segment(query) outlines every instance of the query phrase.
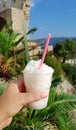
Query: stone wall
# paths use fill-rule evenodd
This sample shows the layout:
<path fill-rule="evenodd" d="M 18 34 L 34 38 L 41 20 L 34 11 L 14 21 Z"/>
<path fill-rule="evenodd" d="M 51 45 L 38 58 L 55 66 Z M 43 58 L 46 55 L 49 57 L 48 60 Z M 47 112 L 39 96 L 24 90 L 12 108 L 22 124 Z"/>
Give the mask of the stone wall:
<path fill-rule="evenodd" d="M 1 12 L 0 15 L 0 16 L 4 18 L 7 22 L 8 23 L 12 21 L 12 27 L 14 31 L 20 33 L 22 36 L 23 32 L 22 27 L 22 22 L 25 18 L 24 19 L 24 15 L 23 11 L 19 10 L 21 9 L 12 8 L 11 9 L 7 9 Z"/>
<path fill-rule="evenodd" d="M 1 12 L 0 11 L 0 16 L 4 18 L 6 21 L 10 21 L 12 18 L 11 13 L 11 9 L 7 9 L 5 10 Z"/>
<path fill-rule="evenodd" d="M 30 14 L 30 6 L 31 0 L 24 0 L 23 7 L 23 9 L 22 9 L 24 13 L 24 17 L 26 21 L 26 29 L 28 32 L 29 26 Z"/>
<path fill-rule="evenodd" d="M 12 26 L 14 31 L 20 33 L 22 36 L 23 32 L 22 27 L 22 23 L 24 19 L 24 15 L 23 11 L 19 10 L 21 9 L 12 8 L 11 11 L 12 20 L 13 24 Z"/>
<path fill-rule="evenodd" d="M 19 0 L 16 0 L 15 3 L 10 3 L 15 1 L 7 0 L 7 4 L 3 5 L 5 4 L 0 4 L 0 16 L 4 18 L 7 22 L 12 21 L 13 21 L 13 30 L 22 34 L 23 34 L 22 27 L 22 21 L 25 20 L 26 28 L 26 32 L 27 32 L 29 28 L 29 24 L 30 12 L 30 1 L 32 0 L 21 0 L 23 1 Z"/>
<path fill-rule="evenodd" d="M 36 41 L 32 40 L 28 40 L 29 53 L 30 57 L 32 58 L 33 56 L 33 58 L 37 56 L 41 50 L 41 47 L 39 45 L 38 47 Z"/>

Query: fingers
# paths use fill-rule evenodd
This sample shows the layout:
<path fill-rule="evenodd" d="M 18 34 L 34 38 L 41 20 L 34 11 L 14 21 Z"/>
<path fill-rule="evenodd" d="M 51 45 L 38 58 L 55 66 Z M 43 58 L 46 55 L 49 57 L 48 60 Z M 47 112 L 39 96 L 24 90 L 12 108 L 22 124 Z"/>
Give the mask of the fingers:
<path fill-rule="evenodd" d="M 19 92 L 24 93 L 22 92 L 26 92 L 26 87 L 25 87 L 23 78 L 19 78 L 21 79 L 14 80 L 10 82 L 11 86 L 13 83 L 16 84 L 19 91 Z"/>
<path fill-rule="evenodd" d="M 8 117 L 10 118 L 7 118 L 4 122 L 3 128 L 6 128 L 4 127 L 9 126 L 12 120 L 12 117 Z"/>
<path fill-rule="evenodd" d="M 19 80 L 16 82 L 11 83 L 10 86 L 10 91 L 11 91 L 11 89 L 13 94 L 11 95 L 16 95 L 16 98 L 18 96 L 20 104 L 23 106 L 23 105 L 28 104 L 35 101 L 42 100 L 40 99 L 45 98 L 49 95 L 48 94 L 47 92 L 37 92 L 39 91 L 35 92 L 37 91 L 33 92 L 25 92 L 23 91 L 22 93 L 22 90 L 21 85 L 23 88 L 24 84 L 24 83 L 22 79 L 20 80 Z M 19 92 L 19 90 L 20 90 L 20 91 Z M 10 93 L 11 93 L 12 92 L 10 92 Z"/>
<path fill-rule="evenodd" d="M 43 99 L 41 98 L 45 98 L 49 95 L 48 94 L 47 92 L 30 92 L 26 93 L 23 93 L 21 96 L 21 101 L 23 105 L 36 101 Z"/>
<path fill-rule="evenodd" d="M 16 82 L 18 86 L 19 91 L 22 93 L 26 91 L 26 88 L 25 87 L 23 78 L 21 78 L 16 81 Z"/>
<path fill-rule="evenodd" d="M 12 95 L 15 95 L 17 99 L 17 95 L 18 96 L 20 103 L 20 104 L 24 105 L 35 101 L 41 100 L 42 98 L 46 98 L 48 94 L 47 92 L 37 92 L 39 91 L 32 92 L 28 92 L 22 93 L 18 91 L 18 85 L 15 83 L 11 83 L 10 85 L 9 94 L 10 92 L 9 96 L 10 95 L 12 90 Z M 19 85 L 19 82 L 18 83 Z"/>

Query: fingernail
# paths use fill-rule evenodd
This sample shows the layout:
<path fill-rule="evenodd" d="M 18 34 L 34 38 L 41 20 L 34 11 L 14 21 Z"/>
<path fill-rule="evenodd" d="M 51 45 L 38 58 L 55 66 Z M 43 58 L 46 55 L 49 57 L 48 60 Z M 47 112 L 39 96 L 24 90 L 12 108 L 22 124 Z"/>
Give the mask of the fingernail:
<path fill-rule="evenodd" d="M 42 92 L 41 95 L 42 98 L 44 98 L 48 96 L 48 93 L 46 92 Z"/>

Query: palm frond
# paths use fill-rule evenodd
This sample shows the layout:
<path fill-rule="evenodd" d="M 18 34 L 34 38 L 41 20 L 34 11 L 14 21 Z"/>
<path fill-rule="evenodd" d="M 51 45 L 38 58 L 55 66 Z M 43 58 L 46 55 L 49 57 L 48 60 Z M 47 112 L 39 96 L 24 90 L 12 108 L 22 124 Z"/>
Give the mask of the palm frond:
<path fill-rule="evenodd" d="M 21 37 L 16 41 L 15 42 L 16 47 L 19 43 L 23 41 L 24 37 L 23 36 Z"/>
<path fill-rule="evenodd" d="M 51 87 L 58 87 L 56 86 L 62 82 L 62 76 L 60 76 L 58 77 L 54 79 L 53 79 Z"/>
<path fill-rule="evenodd" d="M 50 103 L 50 107 L 56 106 L 57 108 L 59 105 L 66 108 L 64 109 L 67 110 L 65 109 L 70 110 L 76 107 L 76 95 L 74 94 L 70 95 L 72 94 L 62 93 L 60 94 L 53 94 L 55 95 L 53 99 L 54 100 L 50 100 L 51 102 Z M 51 93 L 52 89 L 50 92 Z M 51 103 L 52 101 L 52 105 Z M 52 94 L 50 94 L 50 95 L 51 95 Z M 52 97 L 51 96 L 51 98 L 52 98 Z M 58 107 L 58 109 L 59 109 L 59 108 Z"/>
<path fill-rule="evenodd" d="M 56 122 L 54 123 L 58 125 L 58 129 L 60 127 L 60 130 L 70 130 L 68 129 L 70 125 L 71 128 L 73 128 L 75 127 L 76 130 L 76 127 L 71 116 L 70 117 L 71 113 L 70 115 L 71 110 L 76 109 L 76 95 L 74 94 L 71 95 L 71 94 L 64 93 L 58 94 L 55 92 L 55 88 L 52 88 L 50 91 L 49 99 L 47 108 L 45 110 L 45 114 L 49 116 L 45 117 L 48 118 L 45 120 L 49 120 L 51 122 Z M 63 129 L 61 129 L 62 126 Z"/>
<path fill-rule="evenodd" d="M 76 126 L 75 123 L 72 118 L 68 115 L 67 119 L 66 116 L 64 116 L 60 114 L 57 118 L 57 119 L 56 123 L 59 130 L 76 130 Z"/>
<path fill-rule="evenodd" d="M 35 28 L 30 29 L 27 33 L 27 35 L 31 33 L 33 34 L 36 30 L 37 32 L 37 28 L 33 27 Z"/>

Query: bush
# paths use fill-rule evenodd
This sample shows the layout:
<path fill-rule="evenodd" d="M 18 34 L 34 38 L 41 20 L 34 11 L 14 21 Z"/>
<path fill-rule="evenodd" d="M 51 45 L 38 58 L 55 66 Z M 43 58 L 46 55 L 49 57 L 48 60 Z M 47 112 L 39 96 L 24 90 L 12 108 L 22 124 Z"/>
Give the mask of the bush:
<path fill-rule="evenodd" d="M 62 66 L 63 70 L 65 71 L 66 75 L 67 76 L 69 81 L 73 84 L 76 84 L 76 66 L 75 66 L 68 64 L 64 63 Z"/>
<path fill-rule="evenodd" d="M 46 64 L 54 69 L 54 78 L 56 78 L 60 76 L 61 74 L 62 76 L 62 70 L 60 62 L 57 61 L 56 57 L 54 57 L 46 56 L 45 61 Z"/>

